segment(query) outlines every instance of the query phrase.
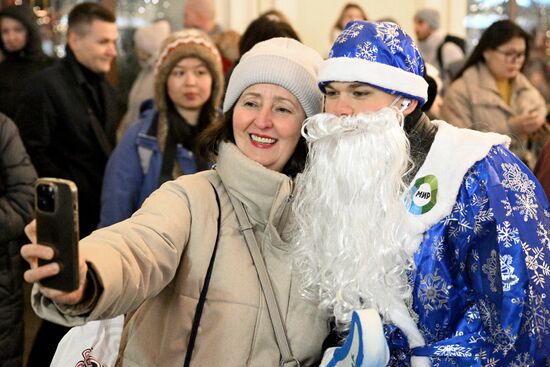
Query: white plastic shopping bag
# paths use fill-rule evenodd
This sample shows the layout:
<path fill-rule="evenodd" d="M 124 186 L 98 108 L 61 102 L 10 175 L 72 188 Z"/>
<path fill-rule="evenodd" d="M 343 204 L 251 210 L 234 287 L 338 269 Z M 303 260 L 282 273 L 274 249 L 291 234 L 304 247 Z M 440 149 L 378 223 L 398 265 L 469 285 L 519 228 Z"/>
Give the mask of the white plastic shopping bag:
<path fill-rule="evenodd" d="M 113 367 L 117 358 L 124 321 L 124 314 L 114 318 L 105 320 L 91 321 L 84 325 L 71 328 L 69 332 L 63 337 L 58 346 L 50 367 Z"/>

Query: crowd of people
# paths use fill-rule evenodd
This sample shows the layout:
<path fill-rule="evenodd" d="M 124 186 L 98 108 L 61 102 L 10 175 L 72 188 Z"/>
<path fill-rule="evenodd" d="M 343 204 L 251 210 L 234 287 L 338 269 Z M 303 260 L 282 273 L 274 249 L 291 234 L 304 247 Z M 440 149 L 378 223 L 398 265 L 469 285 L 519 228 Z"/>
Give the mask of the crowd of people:
<path fill-rule="evenodd" d="M 413 17 L 416 41 L 393 21 L 370 21 L 359 4 L 347 3 L 330 33 L 332 46 L 326 57 L 304 44 L 284 13 L 274 10 L 259 15 L 241 35 L 218 25 L 212 1 L 186 0 L 182 30 L 173 30 L 164 19 L 135 30 L 134 42 L 141 69 L 125 104 L 107 77 L 117 53 L 118 30 L 114 13 L 97 3 L 79 3 L 69 12 L 65 58 L 55 60 L 43 54 L 34 14 L 23 5 L 0 9 L 0 254 L 0 314 L 10 316 L 0 319 L 0 367 L 23 366 L 23 279 L 34 285 L 29 303 L 42 321 L 26 366 L 48 366 L 61 339 L 71 327 L 125 315 L 116 366 L 477 366 L 550 366 L 550 203 L 550 127 L 546 100 L 522 72 L 529 56 L 531 37 L 513 20 L 498 20 L 485 30 L 473 50 L 467 53 L 458 37 L 444 35 L 436 9 L 420 9 Z M 68 292 L 43 287 L 41 280 L 59 273 L 59 263 L 37 264 L 55 258 L 55 250 L 37 242 L 33 208 L 33 184 L 38 176 L 74 180 L 79 192 L 79 289 Z M 92 360 L 95 352 L 89 349 L 82 357 Z"/>

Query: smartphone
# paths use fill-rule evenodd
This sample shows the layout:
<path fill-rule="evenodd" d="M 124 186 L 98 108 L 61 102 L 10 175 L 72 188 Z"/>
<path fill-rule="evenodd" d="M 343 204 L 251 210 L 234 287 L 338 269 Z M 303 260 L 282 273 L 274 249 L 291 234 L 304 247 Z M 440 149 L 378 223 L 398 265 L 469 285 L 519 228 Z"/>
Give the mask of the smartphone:
<path fill-rule="evenodd" d="M 77 187 L 73 181 L 56 178 L 39 178 L 35 184 L 35 206 L 37 243 L 48 246 L 54 250 L 54 258 L 50 260 L 39 260 L 39 266 L 52 262 L 57 262 L 60 267 L 60 271 L 57 275 L 41 280 L 43 286 L 69 292 L 77 289 L 79 285 L 78 250 L 79 233 L 78 212 L 78 200 Z"/>

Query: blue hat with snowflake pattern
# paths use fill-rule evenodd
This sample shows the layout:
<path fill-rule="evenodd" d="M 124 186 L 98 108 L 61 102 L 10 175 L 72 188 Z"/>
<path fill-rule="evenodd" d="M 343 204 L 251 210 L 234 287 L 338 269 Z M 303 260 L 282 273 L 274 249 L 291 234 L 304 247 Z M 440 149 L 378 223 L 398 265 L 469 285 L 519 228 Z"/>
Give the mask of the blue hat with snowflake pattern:
<path fill-rule="evenodd" d="M 404 32 L 402 28 L 392 22 L 372 22 L 357 20 L 348 23 L 342 32 L 335 41 L 329 54 L 329 58 L 324 61 L 319 72 L 318 81 L 320 89 L 324 92 L 327 84 L 334 81 L 345 82 L 359 82 L 371 85 L 391 94 L 395 94 L 418 100 L 421 106 L 426 102 L 428 85 L 424 77 L 424 62 L 412 38 Z"/>

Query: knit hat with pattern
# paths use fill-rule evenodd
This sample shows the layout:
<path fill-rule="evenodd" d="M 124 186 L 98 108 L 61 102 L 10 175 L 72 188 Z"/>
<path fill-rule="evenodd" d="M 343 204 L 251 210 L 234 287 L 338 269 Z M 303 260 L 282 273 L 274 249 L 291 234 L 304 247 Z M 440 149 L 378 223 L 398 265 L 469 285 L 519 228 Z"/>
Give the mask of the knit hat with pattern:
<path fill-rule="evenodd" d="M 162 146 L 166 136 L 166 125 L 163 121 L 166 115 L 168 106 L 168 97 L 166 84 L 171 71 L 182 59 L 190 57 L 196 57 L 204 62 L 212 78 L 212 92 L 208 104 L 211 110 L 209 113 L 213 119 L 216 114 L 216 109 L 220 105 L 224 84 L 224 78 L 222 68 L 222 63 L 220 53 L 208 35 L 201 31 L 196 29 L 187 29 L 181 31 L 175 32 L 168 36 L 162 44 L 155 68 L 155 86 L 154 95 L 155 103 L 160 115 L 161 120 L 159 124 L 157 135 L 161 146 Z"/>

